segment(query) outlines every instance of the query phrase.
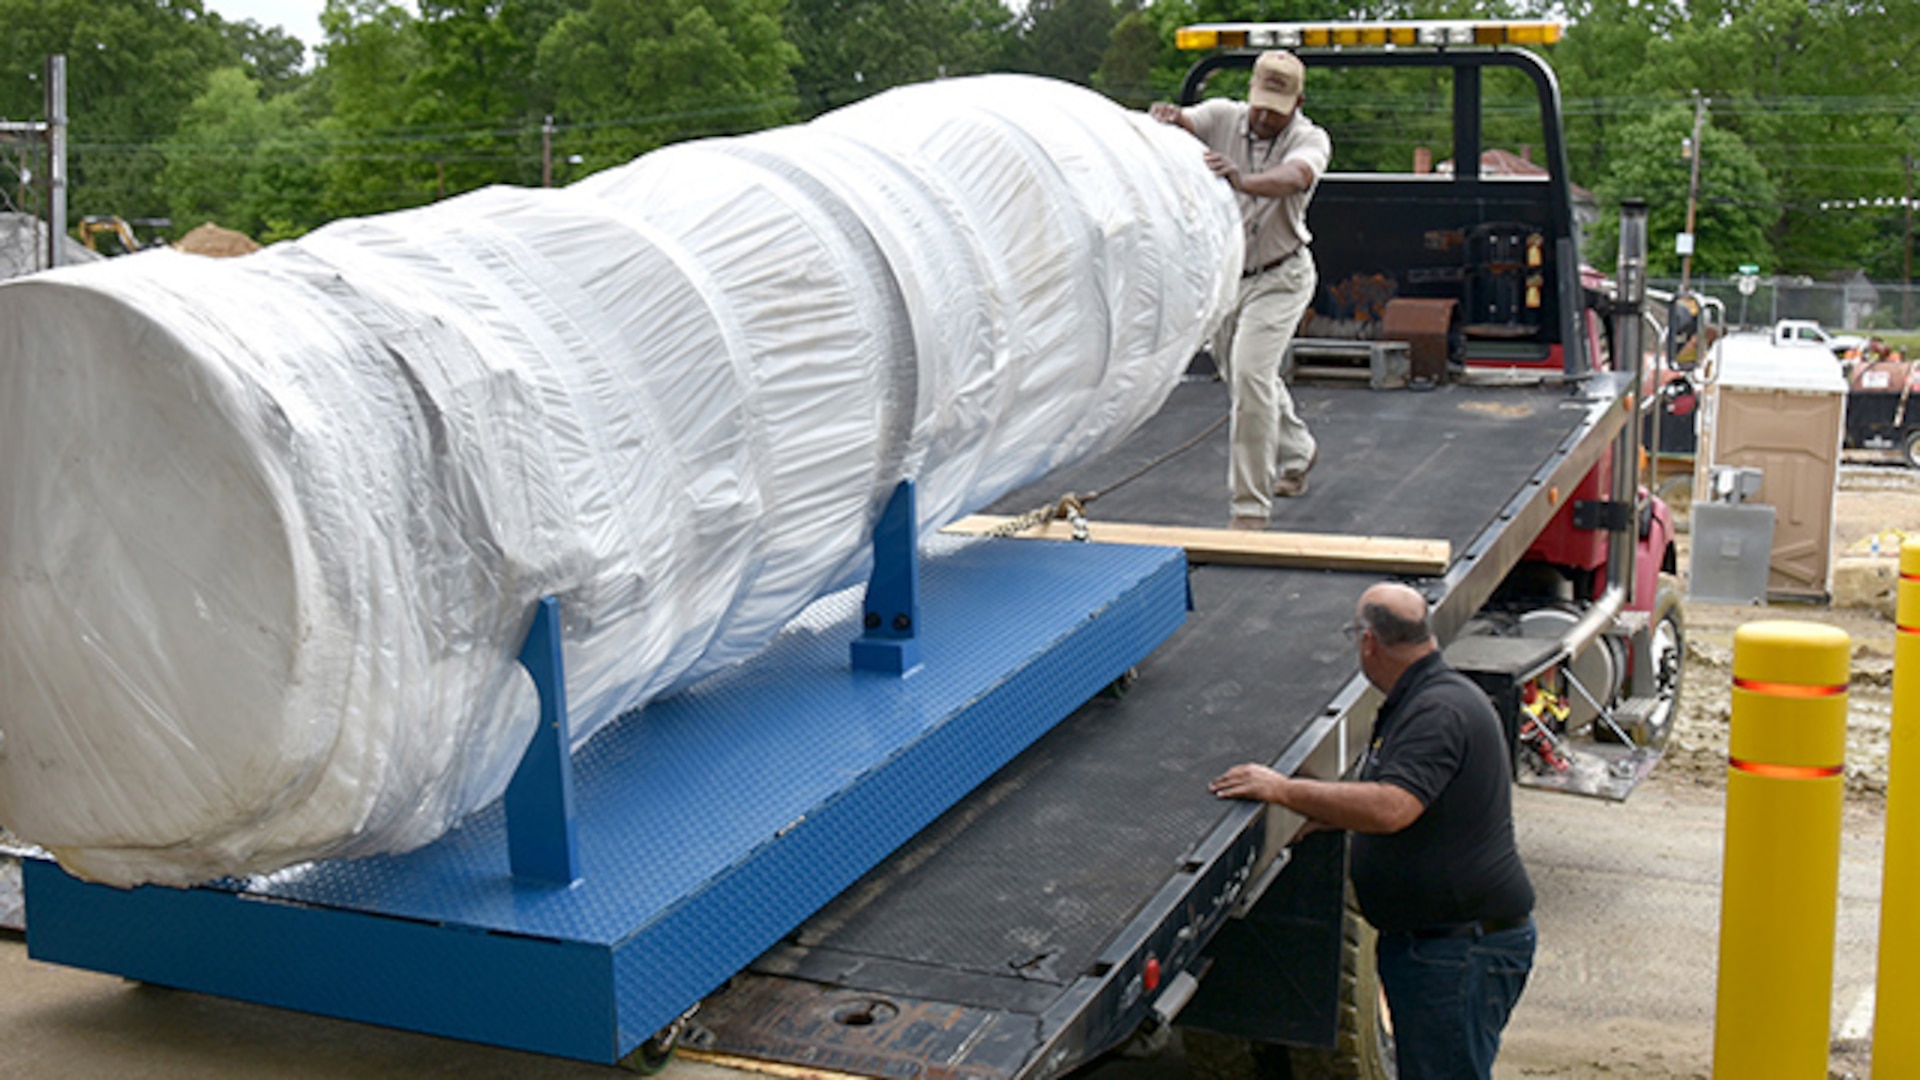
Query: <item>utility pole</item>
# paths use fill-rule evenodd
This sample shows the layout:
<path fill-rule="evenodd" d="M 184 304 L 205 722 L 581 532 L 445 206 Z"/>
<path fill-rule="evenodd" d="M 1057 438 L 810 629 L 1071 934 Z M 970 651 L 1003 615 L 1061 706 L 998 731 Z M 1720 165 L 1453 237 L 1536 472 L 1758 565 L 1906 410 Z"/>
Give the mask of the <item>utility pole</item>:
<path fill-rule="evenodd" d="M 50 269 L 63 265 L 63 242 L 66 236 L 67 200 L 67 122 L 66 57 L 63 53 L 47 56 L 45 85 L 48 138 L 48 241 L 47 264 Z"/>
<path fill-rule="evenodd" d="M 1696 112 L 1690 141 L 1688 145 L 1690 161 L 1690 177 L 1685 232 L 1685 249 L 1682 255 L 1682 270 L 1679 291 L 1684 294 L 1689 290 L 1693 253 L 1695 249 L 1695 234 L 1697 205 L 1700 182 L 1702 151 L 1701 143 L 1706 112 L 1709 100 L 1693 90 Z"/>
<path fill-rule="evenodd" d="M 545 116 L 542 131 L 542 186 L 551 188 L 552 184 L 552 138 L 554 131 L 553 117 L 549 114 Z"/>
<path fill-rule="evenodd" d="M 1912 154 L 1903 155 L 1903 163 L 1905 170 L 1905 189 L 1903 203 L 1905 210 L 1904 253 L 1902 307 L 1901 329 L 1912 329 L 1911 308 L 1912 288 L 1913 228 L 1913 178 L 1915 159 Z"/>

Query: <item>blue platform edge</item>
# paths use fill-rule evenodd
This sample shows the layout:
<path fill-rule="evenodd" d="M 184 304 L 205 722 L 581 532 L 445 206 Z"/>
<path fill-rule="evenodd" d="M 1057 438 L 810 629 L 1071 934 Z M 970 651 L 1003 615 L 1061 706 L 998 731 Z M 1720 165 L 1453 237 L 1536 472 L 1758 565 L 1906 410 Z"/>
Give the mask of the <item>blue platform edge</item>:
<path fill-rule="evenodd" d="M 922 561 L 922 666 L 907 677 L 852 670 L 847 654 L 862 618 L 857 591 L 816 603 L 762 655 L 608 726 L 574 756 L 580 880 L 553 886 L 512 876 L 501 804 L 484 809 L 433 845 L 403 856 L 313 864 L 266 877 L 180 890 L 152 887 L 123 890 L 82 883 L 44 860 L 25 865 L 31 957 L 259 1003 L 587 1061 L 615 1063 L 723 983 L 1171 635 L 1188 612 L 1187 564 L 1179 549 L 975 539 Z"/>

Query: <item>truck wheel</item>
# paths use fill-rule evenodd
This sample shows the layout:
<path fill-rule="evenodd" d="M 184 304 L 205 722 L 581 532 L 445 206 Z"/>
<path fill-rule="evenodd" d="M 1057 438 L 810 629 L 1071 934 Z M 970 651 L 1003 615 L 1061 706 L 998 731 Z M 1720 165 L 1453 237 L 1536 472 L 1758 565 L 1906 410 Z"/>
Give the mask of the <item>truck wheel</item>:
<path fill-rule="evenodd" d="M 1376 954 L 1376 932 L 1360 915 L 1349 884 L 1342 936 L 1342 967 L 1336 1043 L 1331 1050 L 1292 1047 L 1290 1054 L 1291 1080 L 1393 1080 L 1397 1073 L 1391 1020 L 1378 977 Z"/>
<path fill-rule="evenodd" d="M 1647 636 L 1653 685 L 1643 690 L 1635 686 L 1634 693 L 1654 698 L 1654 703 L 1645 716 L 1637 716 L 1623 724 L 1623 730 L 1636 746 L 1663 749 L 1671 735 L 1679 706 L 1685 657 L 1685 640 L 1680 586 L 1674 576 L 1662 573 L 1651 615 L 1651 625 Z M 1600 742 L 1617 743 L 1621 740 L 1607 724 L 1597 720 L 1590 726 L 1593 737 Z"/>
<path fill-rule="evenodd" d="M 1671 575 L 1662 574 L 1652 612 L 1652 626 L 1649 636 L 1650 657 L 1654 683 L 1653 694 L 1658 703 L 1648 717 L 1631 732 L 1638 744 L 1658 750 L 1664 748 L 1671 735 L 1680 704 L 1685 664 L 1685 636 L 1680 586 Z"/>
<path fill-rule="evenodd" d="M 1920 429 L 1908 434 L 1904 441 L 1902 453 L 1904 461 L 1909 467 L 1920 468 Z"/>

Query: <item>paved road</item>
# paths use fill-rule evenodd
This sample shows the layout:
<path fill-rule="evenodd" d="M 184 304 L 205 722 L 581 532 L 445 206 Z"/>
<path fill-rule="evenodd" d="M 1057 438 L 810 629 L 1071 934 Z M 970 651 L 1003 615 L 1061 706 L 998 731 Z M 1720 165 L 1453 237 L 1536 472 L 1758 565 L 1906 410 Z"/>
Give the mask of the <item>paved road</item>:
<path fill-rule="evenodd" d="M 1724 791 L 1657 774 L 1624 805 L 1519 791 L 1516 813 L 1521 846 L 1540 896 L 1542 947 L 1535 977 L 1513 1020 L 1498 1077 L 1708 1077 L 1711 1071 Z M 1844 820 L 1832 1027 L 1841 1043 L 1833 1060 L 1835 1072 L 1865 1074 L 1865 1036 L 1870 1030 L 1882 852 L 1883 808 L 1877 803 L 1850 803 Z"/>
<path fill-rule="evenodd" d="M 1564 1080 L 1662 1080 L 1711 1077 L 1725 790 L 1658 771 L 1624 804 L 1522 789 L 1516 790 L 1516 820 L 1522 852 L 1536 886 L 1542 943 L 1534 977 L 1509 1027 L 1495 1080 L 1548 1077 Z M 1834 1077 L 1867 1076 L 1882 850 L 1883 807 L 1875 802 L 1850 803 L 1843 824 L 1842 872 L 1833 997 Z M 1190 1074 L 1176 1048 L 1156 1060 L 1115 1062 L 1100 1067 L 1089 1080 L 1188 1080 Z"/>
<path fill-rule="evenodd" d="M 1513 1021 L 1499 1078 L 1708 1078 L 1712 1041 L 1723 792 L 1659 772 L 1624 805 L 1521 789 L 1516 802 L 1521 845 L 1539 891 L 1543 947 L 1535 978 Z M 19 935 L 0 935 L 0 1075 L 51 1077 L 341 1077 L 579 1077 L 620 1075 L 613 1071 L 147 987 L 27 961 Z M 1860 1001 L 1872 988 L 1881 859 L 1881 818 L 1877 804 L 1851 804 L 1846 818 L 1834 1001 L 1834 1031 L 1869 1027 Z M 1188 1070 L 1176 1050 L 1156 1060 L 1110 1065 L 1097 1070 L 1099 1080 L 1183 1080 Z M 1843 1042 L 1835 1073 L 1865 1075 L 1865 1048 Z"/>

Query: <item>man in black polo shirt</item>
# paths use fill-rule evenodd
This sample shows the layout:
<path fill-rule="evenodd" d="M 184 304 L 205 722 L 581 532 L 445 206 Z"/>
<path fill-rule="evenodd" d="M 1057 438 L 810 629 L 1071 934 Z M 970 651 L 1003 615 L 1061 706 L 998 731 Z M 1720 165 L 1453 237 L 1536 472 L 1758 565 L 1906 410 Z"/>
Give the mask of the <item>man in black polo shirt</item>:
<path fill-rule="evenodd" d="M 1400 1079 L 1490 1077 L 1503 1028 L 1529 977 L 1536 943 L 1532 888 L 1513 839 L 1508 749 L 1497 717 L 1482 691 L 1444 663 L 1428 623 L 1425 599 L 1407 586 L 1383 582 L 1365 590 L 1347 633 L 1356 640 L 1362 671 L 1387 697 L 1375 720 L 1373 741 L 1356 781 L 1324 781 L 1287 777 L 1261 765 L 1239 764 L 1211 783 L 1216 796 L 1273 802 L 1308 817 L 1310 826 L 1351 830 L 1351 876 L 1361 912 L 1379 931 L 1378 968 L 1393 1017 Z"/>

